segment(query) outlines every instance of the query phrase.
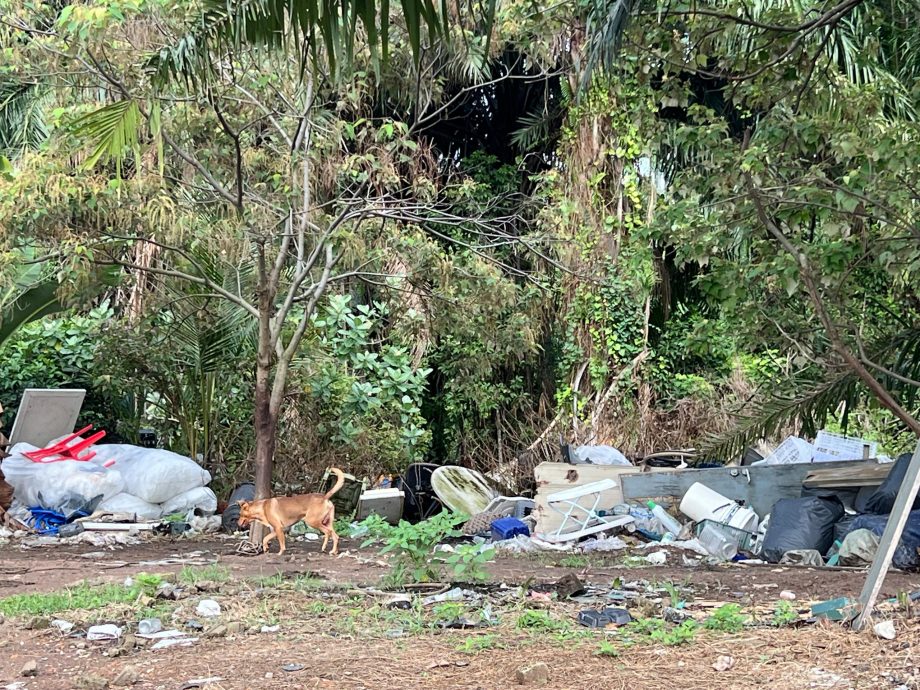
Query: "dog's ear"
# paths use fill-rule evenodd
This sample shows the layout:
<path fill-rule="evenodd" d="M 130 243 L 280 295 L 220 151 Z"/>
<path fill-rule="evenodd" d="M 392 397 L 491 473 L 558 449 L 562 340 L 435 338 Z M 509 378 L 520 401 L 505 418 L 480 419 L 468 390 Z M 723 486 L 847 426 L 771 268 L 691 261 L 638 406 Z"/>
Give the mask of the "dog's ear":
<path fill-rule="evenodd" d="M 238 500 L 237 505 L 241 508 L 247 508 L 249 505 L 248 501 L 242 500 Z"/>

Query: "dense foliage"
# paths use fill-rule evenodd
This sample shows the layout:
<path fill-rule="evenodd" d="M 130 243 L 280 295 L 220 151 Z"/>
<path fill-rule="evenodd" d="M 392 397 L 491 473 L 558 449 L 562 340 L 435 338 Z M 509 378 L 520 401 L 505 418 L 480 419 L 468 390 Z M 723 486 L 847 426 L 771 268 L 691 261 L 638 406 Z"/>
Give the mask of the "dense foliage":
<path fill-rule="evenodd" d="M 128 439 L 142 425 L 155 425 L 171 446 L 202 458 L 226 480 L 250 473 L 252 457 L 279 456 L 278 478 L 295 483 L 343 455 L 354 470 L 397 470 L 419 459 L 483 466 L 556 457 L 558 437 L 612 444 L 633 455 L 693 444 L 724 460 L 761 438 L 825 427 L 870 435 L 898 453 L 919 430 L 920 334 L 917 330 L 920 63 L 916 3 L 855 0 L 837 5 L 808 2 L 658 4 L 645 2 L 495 3 L 438 16 L 434 4 L 409 0 L 380 17 L 374 3 L 342 4 L 347 32 L 329 32 L 336 19 L 288 12 L 286 3 L 235 5 L 144 0 L 62 3 L 0 0 L 6 20 L 0 30 L 0 238 L 8 255 L 0 275 L 13 286 L 24 247 L 38 248 L 70 316 L 27 326 L 4 346 L 4 405 L 11 409 L 21 386 L 84 383 L 109 407 L 98 413 Z M 258 445 L 267 428 L 281 429 L 276 442 Z"/>

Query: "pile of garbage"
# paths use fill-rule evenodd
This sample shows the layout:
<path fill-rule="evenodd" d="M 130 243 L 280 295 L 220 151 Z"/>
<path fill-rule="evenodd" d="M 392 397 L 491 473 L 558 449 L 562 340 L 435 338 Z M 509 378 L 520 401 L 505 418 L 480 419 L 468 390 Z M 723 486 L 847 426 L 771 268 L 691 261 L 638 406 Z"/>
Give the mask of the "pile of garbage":
<path fill-rule="evenodd" d="M 49 453 L 24 442 L 13 446 L 0 464 L 0 469 L 14 491 L 14 502 L 9 514 L 41 533 L 54 534 L 62 527 L 80 518 L 103 514 L 119 515 L 129 522 L 157 521 L 171 515 L 208 516 L 217 512 L 217 497 L 208 486 L 211 475 L 191 459 L 167 450 L 122 444 L 82 445 L 83 456 L 70 457 L 66 451 L 59 454 Z M 60 438 L 49 446 L 60 448 Z"/>

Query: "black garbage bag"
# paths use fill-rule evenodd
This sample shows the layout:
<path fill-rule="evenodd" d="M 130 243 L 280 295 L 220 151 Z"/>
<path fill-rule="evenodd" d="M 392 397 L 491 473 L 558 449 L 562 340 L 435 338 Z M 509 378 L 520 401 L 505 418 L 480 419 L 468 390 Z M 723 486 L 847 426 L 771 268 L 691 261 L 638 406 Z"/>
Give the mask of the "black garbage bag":
<path fill-rule="evenodd" d="M 865 505 L 865 512 L 879 515 L 886 515 L 891 512 L 898 492 L 904 480 L 912 455 L 911 453 L 906 453 L 899 456 L 884 481 L 868 500 Z M 920 509 L 920 494 L 915 499 L 912 509 Z"/>
<path fill-rule="evenodd" d="M 250 501 L 254 500 L 255 494 L 255 486 L 252 482 L 239 485 L 235 488 L 229 499 L 227 508 L 222 515 L 222 530 L 232 533 L 241 530 L 238 523 L 240 511 L 238 501 Z"/>
<path fill-rule="evenodd" d="M 920 570 L 920 555 L 918 551 L 920 547 L 920 510 L 913 510 L 909 514 L 898 545 L 895 550 L 892 561 L 894 567 L 904 570 Z M 889 515 L 860 515 L 849 524 L 847 534 L 858 529 L 866 529 L 881 537 L 889 520 Z"/>
<path fill-rule="evenodd" d="M 781 499 L 775 503 L 770 514 L 770 522 L 763 542 L 762 559 L 772 563 L 778 563 L 786 551 L 814 549 L 823 555 L 833 546 L 834 536 L 834 526 L 844 515 L 844 507 L 837 497 L 828 497 L 810 496 L 796 499 Z"/>

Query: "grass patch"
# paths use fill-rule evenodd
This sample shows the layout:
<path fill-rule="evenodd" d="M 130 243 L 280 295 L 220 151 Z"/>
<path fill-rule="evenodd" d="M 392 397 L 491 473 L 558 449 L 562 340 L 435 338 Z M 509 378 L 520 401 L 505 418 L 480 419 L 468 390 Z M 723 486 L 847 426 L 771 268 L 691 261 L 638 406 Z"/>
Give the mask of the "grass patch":
<path fill-rule="evenodd" d="M 0 599 L 0 614 L 11 617 L 20 616 L 44 616 L 69 611 L 97 609 L 114 604 L 130 604 L 135 602 L 141 594 L 152 592 L 162 581 L 161 577 L 141 573 L 133 578 L 134 582 L 129 588 L 121 584 L 91 585 L 84 582 L 74 587 L 50 593 L 19 594 Z"/>
<path fill-rule="evenodd" d="M 574 568 L 581 568 L 589 566 L 589 560 L 587 556 L 581 555 L 571 555 L 565 557 L 558 561 L 558 565 L 561 567 Z"/>
<path fill-rule="evenodd" d="M 182 583 L 189 585 L 194 585 L 199 582 L 208 581 L 219 583 L 228 582 L 231 578 L 231 572 L 229 568 L 215 564 L 203 567 L 193 567 L 187 566 L 182 569 L 178 575 L 178 580 Z"/>
<path fill-rule="evenodd" d="M 555 632 L 566 630 L 570 627 L 566 622 L 553 618 L 548 612 L 541 610 L 527 609 L 517 619 L 516 626 L 520 629 Z"/>
<path fill-rule="evenodd" d="M 483 634 L 484 635 L 473 636 L 465 638 L 461 644 L 456 647 L 458 651 L 468 654 L 474 654 L 501 646 L 498 635 L 493 633 Z"/>

